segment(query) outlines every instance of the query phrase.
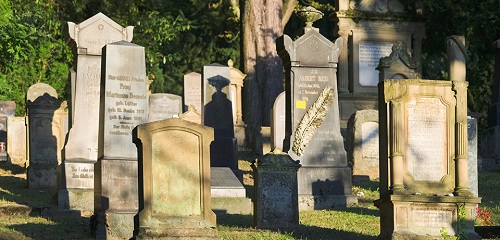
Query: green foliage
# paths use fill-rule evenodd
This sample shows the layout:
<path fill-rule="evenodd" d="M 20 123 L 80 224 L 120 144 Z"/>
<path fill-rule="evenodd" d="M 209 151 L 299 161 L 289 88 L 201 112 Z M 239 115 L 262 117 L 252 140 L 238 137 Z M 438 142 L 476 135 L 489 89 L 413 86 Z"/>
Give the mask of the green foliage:
<path fill-rule="evenodd" d="M 71 51 L 61 35 L 61 26 L 62 22 L 58 19 L 58 7 L 49 0 L 45 1 L 31 1 L 11 0 L 12 12 L 7 23 L 0 25 L 0 100 L 14 100 L 17 106 L 16 110 L 16 114 L 21 115 L 25 113 L 25 97 L 27 89 L 33 84 L 39 82 L 44 82 L 54 87 L 62 99 L 66 99 L 65 92 L 64 92 L 69 74 L 69 67 L 72 61 Z"/>

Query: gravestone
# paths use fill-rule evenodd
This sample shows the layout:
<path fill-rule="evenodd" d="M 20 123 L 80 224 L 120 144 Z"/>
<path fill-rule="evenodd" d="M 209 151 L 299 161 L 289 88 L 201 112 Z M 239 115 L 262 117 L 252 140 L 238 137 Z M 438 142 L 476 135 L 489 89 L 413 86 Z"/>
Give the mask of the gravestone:
<path fill-rule="evenodd" d="M 101 59 L 102 48 L 105 44 L 122 40 L 132 41 L 133 26 L 124 28 L 103 14 L 99 13 L 78 24 L 68 21 L 69 35 L 76 44 L 76 67 L 72 75 L 72 102 L 71 111 L 72 115 L 71 128 L 67 137 L 63 167 L 62 185 L 58 195 L 58 204 L 61 209 L 75 209 L 89 211 L 93 211 L 94 193 L 94 179 L 93 172 L 97 157 L 99 122 Z"/>
<path fill-rule="evenodd" d="M 288 154 L 284 153 L 279 149 L 275 149 L 274 151 L 261 157 L 251 165 L 254 173 L 255 184 L 254 209 L 254 223 L 257 228 L 265 228 L 278 229 L 293 227 L 297 227 L 299 223 L 298 192 L 297 171 L 301 166 L 298 161 L 294 161 Z"/>
<path fill-rule="evenodd" d="M 196 111 L 201 114 L 202 108 L 202 78 L 201 74 L 194 72 L 192 72 L 185 75 L 184 76 L 184 111 L 187 111 L 189 106 L 193 105 Z"/>
<path fill-rule="evenodd" d="M 285 138 L 285 117 L 286 119 L 285 110 L 285 105 L 286 101 L 285 96 L 285 92 L 282 92 L 276 99 L 273 106 L 271 116 L 271 149 L 275 149 L 278 148 L 283 150 L 283 141 Z"/>
<path fill-rule="evenodd" d="M 381 212 L 381 239 L 434 238 L 442 238 L 441 231 L 444 230 L 453 237 L 459 234 L 457 225 L 461 224 L 460 231 L 467 235 L 468 239 L 480 239 L 474 230 L 475 209 L 481 198 L 474 197 L 469 188 L 468 177 L 467 101 L 467 81 L 418 80 L 386 80 L 380 83 L 380 108 L 379 112 L 380 130 L 380 148 L 380 199 L 374 202 Z M 458 219 L 464 212 L 464 219 Z"/>
<path fill-rule="evenodd" d="M 210 179 L 210 145 L 214 137 L 213 128 L 174 118 L 140 125 L 137 128 L 138 148 L 141 148 L 140 165 L 140 211 L 138 215 L 138 227 L 136 227 L 136 239 L 176 238 L 217 239 L 216 217 L 211 208 Z"/>
<path fill-rule="evenodd" d="M 478 130 L 477 121 L 475 118 L 468 116 L 467 121 L 467 125 L 468 147 L 468 178 L 469 188 L 472 193 L 474 197 L 478 197 L 478 141 L 477 136 L 478 138 Z"/>
<path fill-rule="evenodd" d="M 26 131 L 25 117 L 16 117 L 12 116 L 7 118 L 7 152 L 8 162 L 22 166 L 26 164 L 27 157 L 26 154 L 27 153 L 26 148 L 26 140 L 27 136 Z"/>
<path fill-rule="evenodd" d="M 352 169 L 353 177 L 353 181 L 375 180 L 379 178 L 379 133 L 378 110 L 368 110 L 356 111 L 349 120 L 347 127 L 347 135 L 346 140 L 347 148 L 347 156 L 349 165 Z"/>
<path fill-rule="evenodd" d="M 213 127 L 214 131 L 215 139 L 211 146 L 211 167 L 229 167 L 234 171 L 238 171 L 237 152 L 237 141 L 234 135 L 234 129 L 232 109 L 232 103 L 229 98 L 231 96 L 230 87 L 230 68 L 219 64 L 212 64 L 204 66 L 203 75 L 203 103 L 202 114 L 203 125 Z"/>
<path fill-rule="evenodd" d="M 0 101 L 0 161 L 6 161 L 8 160 L 7 151 L 7 118 L 10 116 L 14 116 L 16 107 L 16 105 L 14 101 Z"/>
<path fill-rule="evenodd" d="M 27 92 L 27 125 L 29 154 L 28 159 L 29 159 L 27 172 L 28 184 L 29 189 L 45 189 L 56 190 L 57 186 L 57 172 L 62 160 L 61 152 L 63 147 L 65 136 L 67 132 L 67 124 L 68 118 L 67 107 L 67 103 L 60 101 L 54 88 L 47 84 L 43 83 L 38 83 L 31 86 Z"/>
<path fill-rule="evenodd" d="M 233 61 L 228 59 L 228 65 L 230 69 L 230 97 L 232 104 L 233 119 L 234 129 L 235 138 L 237 139 L 238 147 L 243 149 L 246 148 L 246 135 L 245 133 L 246 125 L 243 120 L 242 97 L 242 89 L 246 75 L 242 73 L 239 69 L 233 67 Z"/>
<path fill-rule="evenodd" d="M 95 177 L 94 190 L 95 195 L 94 208 L 98 225 L 96 234 L 97 238 L 109 237 L 110 231 L 116 236 L 123 238 L 131 238 L 134 227 L 134 216 L 138 210 L 138 178 L 137 147 L 133 142 L 132 131 L 137 125 L 147 122 L 148 118 L 147 112 L 148 98 L 147 100 L 145 55 L 144 48 L 135 44 L 124 41 L 120 41 L 106 45 L 103 49 L 101 85 L 101 92 L 100 121 L 98 147 L 98 160 L 94 168 Z"/>
<path fill-rule="evenodd" d="M 285 81 L 286 103 L 286 127 L 284 149 L 294 160 L 300 160 L 303 166 L 298 172 L 299 209 L 303 210 L 324 209 L 329 209 L 333 207 L 345 207 L 350 204 L 357 203 L 357 198 L 352 194 L 351 170 L 348 166 L 342 137 L 340 133 L 336 70 L 339 51 L 343 44 L 341 37 L 333 43 L 319 33 L 319 31 L 311 27 L 312 22 L 306 23 L 305 34 L 293 41 L 286 34 L 277 40 L 279 54 L 285 67 L 286 77 Z M 312 17 L 316 10 L 308 11 Z M 315 20 L 321 18 L 316 16 Z"/>
<path fill-rule="evenodd" d="M 496 159 L 500 158 L 500 38 L 492 44 L 492 49 L 495 56 L 495 67 L 493 75 L 492 95 L 491 104 L 488 110 L 488 128 L 482 132 L 481 131 L 480 138 L 479 149 L 481 157 L 496 158 Z"/>
<path fill-rule="evenodd" d="M 421 55 L 422 41 L 425 36 L 425 26 L 420 7 L 404 6 L 397 0 L 386 1 L 360 0 L 339 0 L 337 10 L 332 17 L 337 26 L 337 33 L 344 43 L 339 53 L 338 76 L 339 101 L 341 128 L 345 129 L 349 118 L 355 111 L 369 109 L 378 109 L 377 102 L 377 84 L 379 80 L 379 74 L 376 69 L 379 64 L 379 59 L 390 55 L 394 44 L 402 41 L 406 47 L 405 52 L 411 52 L 413 57 L 418 63 L 417 73 L 421 74 Z"/>
<path fill-rule="evenodd" d="M 177 95 L 164 93 L 155 93 L 149 95 L 149 122 L 167 119 L 177 117 L 177 119 L 182 112 L 182 97 Z"/>
<path fill-rule="evenodd" d="M 379 81 L 382 81 L 386 79 L 414 79 L 419 77 L 418 71 L 419 63 L 413 58 L 408 54 L 406 44 L 402 41 L 393 44 L 391 52 L 389 56 L 380 58 L 379 62 L 376 69 L 379 70 Z"/>
<path fill-rule="evenodd" d="M 188 106 L 188 110 L 179 116 L 179 118 L 184 120 L 200 124 L 202 123 L 201 119 L 201 115 L 198 113 L 193 105 Z"/>

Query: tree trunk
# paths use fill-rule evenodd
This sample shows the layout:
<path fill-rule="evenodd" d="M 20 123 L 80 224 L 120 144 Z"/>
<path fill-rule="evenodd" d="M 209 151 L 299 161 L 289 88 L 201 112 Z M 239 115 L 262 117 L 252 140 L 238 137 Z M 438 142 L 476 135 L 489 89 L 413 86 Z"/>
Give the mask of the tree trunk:
<path fill-rule="evenodd" d="M 247 125 L 247 137 L 252 147 L 258 153 L 262 152 L 260 131 L 261 126 L 269 126 L 270 122 L 270 111 L 275 99 L 283 90 L 283 68 L 282 63 L 276 51 L 276 47 L 275 40 L 283 34 L 282 27 L 282 0 L 245 0 L 244 12 L 242 20 L 243 36 L 243 68 L 247 76 L 245 80 L 245 107 L 244 118 Z"/>

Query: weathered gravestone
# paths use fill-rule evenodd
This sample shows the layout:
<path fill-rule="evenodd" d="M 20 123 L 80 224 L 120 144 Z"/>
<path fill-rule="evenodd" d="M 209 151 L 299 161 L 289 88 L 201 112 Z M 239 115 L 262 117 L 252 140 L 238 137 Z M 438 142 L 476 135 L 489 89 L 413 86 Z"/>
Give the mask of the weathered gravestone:
<path fill-rule="evenodd" d="M 279 149 L 283 150 L 283 141 L 285 138 L 285 120 L 286 116 L 285 113 L 286 99 L 285 92 L 282 92 L 276 99 L 272 109 L 271 118 L 271 149 L 279 148 Z"/>
<path fill-rule="evenodd" d="M 233 119 L 234 129 L 235 138 L 237 139 L 238 147 L 242 148 L 246 148 L 246 136 L 245 131 L 246 125 L 243 120 L 242 97 L 242 89 L 246 75 L 242 73 L 239 69 L 233 67 L 234 62 L 230 59 L 228 62 L 228 66 L 230 69 L 230 97 L 232 104 Z"/>
<path fill-rule="evenodd" d="M 442 238 L 441 231 L 444 230 L 452 236 L 458 235 L 458 225 L 460 225 L 460 231 L 467 235 L 468 239 L 480 239 L 474 231 L 475 208 L 481 198 L 474 197 L 469 189 L 468 178 L 467 101 L 467 81 L 400 80 L 386 80 L 379 84 L 380 92 L 380 108 L 379 112 L 380 130 L 380 199 L 374 203 L 381 210 L 381 233 L 379 237 L 383 239 L 434 238 Z M 464 213 L 464 217 L 458 217 Z"/>
<path fill-rule="evenodd" d="M 474 197 L 478 197 L 478 154 L 477 135 L 478 137 L 477 130 L 478 128 L 476 119 L 472 117 L 468 116 L 467 121 L 467 125 L 468 147 L 468 178 L 469 188 L 472 193 Z"/>
<path fill-rule="evenodd" d="M 149 122 L 167 119 L 177 117 L 182 113 L 182 97 L 177 95 L 164 93 L 155 93 L 149 95 Z"/>
<path fill-rule="evenodd" d="M 99 13 L 79 24 L 68 22 L 69 34 L 76 44 L 76 72 L 72 81 L 72 103 L 71 107 L 72 119 L 72 125 L 67 138 L 63 167 L 62 185 L 58 195 L 58 206 L 65 209 L 75 209 L 93 211 L 94 193 L 94 165 L 97 161 L 99 122 L 101 59 L 102 48 L 105 44 L 122 40 L 132 41 L 133 26 L 124 28 L 103 14 Z"/>
<path fill-rule="evenodd" d="M 301 166 L 298 161 L 294 161 L 288 154 L 284 153 L 279 149 L 275 149 L 274 151 L 261 157 L 251 165 L 254 173 L 255 184 L 254 209 L 254 223 L 257 228 L 268 228 L 275 229 L 280 228 L 297 227 L 299 223 L 298 192 L 297 171 Z"/>
<path fill-rule="evenodd" d="M 134 227 L 133 219 L 138 210 L 138 176 L 137 149 L 133 142 L 132 131 L 137 125 L 147 122 L 147 103 L 145 53 L 143 47 L 124 41 L 107 44 L 103 49 L 101 87 L 100 125 L 99 129 L 98 160 L 94 168 L 95 178 L 94 191 L 95 195 L 94 208 L 97 238 L 110 237 L 110 230 L 113 236 L 124 238 L 131 238 Z"/>
<path fill-rule="evenodd" d="M 285 67 L 286 75 L 285 91 L 286 95 L 286 129 L 284 145 L 284 152 L 288 152 L 292 158 L 300 160 L 303 167 L 298 171 L 299 206 L 300 210 L 326 209 L 339 206 L 344 207 L 349 204 L 357 203 L 357 198 L 352 195 L 351 183 L 351 170 L 348 166 L 342 137 L 340 133 L 336 70 L 339 51 L 342 46 L 342 38 L 337 39 L 334 44 L 320 34 L 318 30 L 312 28 L 312 21 L 317 20 L 321 16 L 312 14 L 318 10 L 313 9 L 303 12 L 314 19 L 307 19 L 305 34 L 295 41 L 286 35 L 277 40 L 279 53 Z"/>
<path fill-rule="evenodd" d="M 184 120 L 200 124 L 202 123 L 201 116 L 196 110 L 194 106 L 192 105 L 191 104 L 188 108 L 188 110 L 179 116 L 179 118 Z"/>
<path fill-rule="evenodd" d="M 16 107 L 16 105 L 14 101 L 0 101 L 0 161 L 6 161 L 8 160 L 7 151 L 7 118 L 10 116 L 14 116 Z"/>
<path fill-rule="evenodd" d="M 23 166 L 26 164 L 26 158 L 27 160 L 26 152 L 27 154 L 26 147 L 26 141 L 27 135 L 26 128 L 25 117 L 16 117 L 12 116 L 7 118 L 7 153 L 8 161 L 14 164 L 17 164 Z"/>
<path fill-rule="evenodd" d="M 185 75 L 184 76 L 184 111 L 187 111 L 190 105 L 191 106 L 192 105 L 199 114 L 203 110 L 202 107 L 202 78 L 201 74 L 194 72 L 192 72 Z"/>
<path fill-rule="evenodd" d="M 379 80 L 377 69 L 380 57 L 390 56 L 392 46 L 398 42 L 404 42 L 407 47 L 406 51 L 411 52 L 412 57 L 420 61 L 421 57 L 422 40 L 425 36 L 425 26 L 420 9 L 416 6 L 403 6 L 398 0 L 385 1 L 363 0 L 338 0 L 338 10 L 332 18 L 337 24 L 338 36 L 343 39 L 343 45 L 340 51 L 338 71 L 339 102 L 341 127 L 345 128 L 349 118 L 356 110 L 377 109 L 377 84 Z M 417 73 L 422 71 L 419 63 Z"/>
<path fill-rule="evenodd" d="M 67 103 L 60 101 L 54 88 L 47 84 L 43 83 L 38 83 L 31 86 L 27 92 L 27 125 L 29 154 L 28 159 L 29 159 L 27 176 L 28 180 L 28 187 L 31 189 L 37 189 L 46 188 L 56 190 L 57 186 L 57 170 L 62 161 L 61 153 L 67 131 L 67 123 L 68 119 L 67 110 Z"/>
<path fill-rule="evenodd" d="M 215 139 L 211 146 L 211 167 L 229 167 L 234 171 L 238 171 L 237 152 L 237 141 L 234 135 L 234 129 L 232 109 L 232 103 L 229 98 L 231 94 L 230 91 L 230 71 L 229 67 L 218 64 L 204 65 L 203 76 L 203 104 L 202 113 L 203 125 L 213 127 L 214 129 Z"/>
<path fill-rule="evenodd" d="M 210 179 L 210 144 L 215 137 L 212 128 L 179 119 L 168 119 L 140 125 L 137 128 L 138 148 L 142 149 L 139 163 L 140 167 L 139 191 L 140 195 L 140 211 L 138 215 L 138 225 L 136 229 L 136 239 L 165 239 L 183 238 L 204 239 L 217 239 L 216 217 L 211 208 Z"/>
<path fill-rule="evenodd" d="M 379 133 L 378 110 L 361 110 L 354 113 L 349 120 L 347 127 L 347 135 L 346 139 L 347 149 L 347 155 L 348 161 L 353 173 L 353 181 L 358 181 L 378 179 L 379 177 Z"/>

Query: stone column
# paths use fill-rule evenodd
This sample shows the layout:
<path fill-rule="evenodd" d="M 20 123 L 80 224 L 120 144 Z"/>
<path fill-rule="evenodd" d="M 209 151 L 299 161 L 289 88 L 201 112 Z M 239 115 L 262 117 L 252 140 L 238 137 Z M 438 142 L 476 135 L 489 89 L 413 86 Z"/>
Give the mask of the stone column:
<path fill-rule="evenodd" d="M 460 196 L 472 196 L 472 195 L 469 189 L 468 178 L 468 153 L 467 120 L 467 90 L 468 82 L 462 81 L 453 81 L 453 89 L 456 93 L 455 98 L 456 96 L 457 101 L 456 110 L 456 127 L 455 132 L 456 136 L 455 163 L 456 178 L 454 194 Z"/>
<path fill-rule="evenodd" d="M 390 188 L 394 194 L 404 190 L 404 185 L 403 181 L 405 172 L 400 171 L 400 169 L 404 169 L 404 164 L 402 151 L 401 146 L 401 141 L 404 129 L 402 120 L 400 115 L 401 111 L 401 102 L 393 101 L 390 103 L 391 119 L 390 125 L 393 130 L 391 134 L 390 150 L 391 155 L 390 156 L 391 161 L 390 165 L 391 169 L 391 184 Z"/>
<path fill-rule="evenodd" d="M 467 53 L 465 47 L 465 38 L 462 36 L 456 36 L 454 35 L 447 38 L 446 41 L 448 59 L 449 75 L 449 79 L 453 81 L 466 81 L 466 67 Z"/>
<path fill-rule="evenodd" d="M 349 49 L 348 39 L 349 35 L 352 35 L 352 31 L 348 30 L 348 26 L 341 24 L 342 20 L 343 19 L 339 19 L 339 29 L 338 33 L 340 38 L 342 38 L 344 44 L 342 46 L 340 50 L 338 66 L 338 89 L 339 93 L 349 93 L 349 66 L 348 47 Z"/>

